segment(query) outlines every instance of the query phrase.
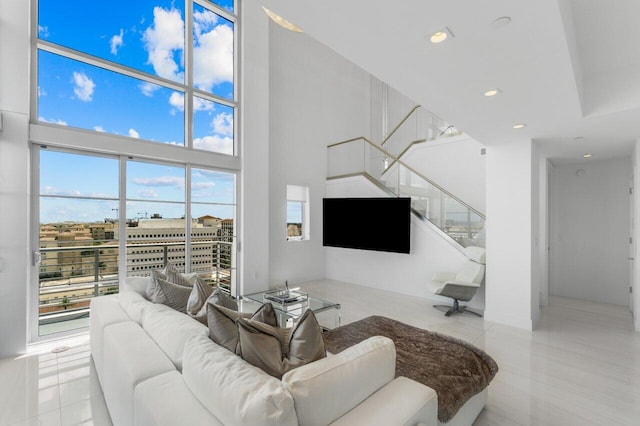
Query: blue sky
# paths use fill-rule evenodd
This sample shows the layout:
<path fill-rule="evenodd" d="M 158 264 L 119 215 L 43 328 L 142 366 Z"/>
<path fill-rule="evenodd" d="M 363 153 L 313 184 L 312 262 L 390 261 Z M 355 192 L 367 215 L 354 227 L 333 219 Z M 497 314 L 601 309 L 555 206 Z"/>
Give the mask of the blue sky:
<path fill-rule="evenodd" d="M 51 149 L 41 149 L 40 154 L 40 223 L 49 223 L 66 221 L 83 222 L 102 221 L 106 218 L 116 218 L 118 205 L 119 181 L 119 159 L 59 152 Z M 185 215 L 185 168 L 179 167 L 128 160 L 126 169 L 127 219 L 150 217 L 154 213 L 159 213 L 165 218 L 178 218 Z M 202 169 L 191 168 L 191 199 L 192 217 L 199 217 L 207 214 L 222 218 L 233 218 L 235 213 L 235 176 L 230 173 Z M 70 199 L 61 197 L 79 197 Z"/>
<path fill-rule="evenodd" d="M 39 49 L 38 56 L 38 121 L 131 137 L 133 144 L 137 138 L 185 146 L 184 93 L 77 61 Z M 38 38 L 181 84 L 185 81 L 184 53 L 185 33 L 184 1 L 148 0 L 112 0 L 108 4 L 73 0 L 39 0 Z M 118 192 L 118 159 L 58 153 L 50 150 L 41 150 L 41 223 L 64 221 L 100 221 L 116 215 Z M 195 88 L 231 101 L 234 97 L 233 45 L 234 24 L 196 4 L 193 11 L 193 79 Z M 185 168 L 128 161 L 127 166 L 127 217 L 132 218 L 159 213 L 166 217 L 184 216 Z M 196 96 L 193 106 L 193 147 L 233 155 L 233 108 Z M 232 174 L 195 169 L 192 174 L 192 217 L 208 214 L 224 218 L 234 217 L 235 201 L 234 178 Z M 233 12 L 233 0 L 211 2 Z M 58 195 L 78 196 L 80 200 L 55 197 Z"/>
<path fill-rule="evenodd" d="M 172 144 L 184 145 L 184 93 L 92 66 L 41 50 L 38 55 L 38 121 L 65 125 Z M 184 3 L 160 0 L 112 0 L 106 8 L 104 4 L 91 2 L 40 0 L 38 32 L 41 39 L 144 72 L 180 83 L 185 81 L 184 53 L 185 33 L 185 18 Z M 233 52 L 234 24 L 223 17 L 195 4 L 193 28 L 193 81 L 196 88 L 228 100 L 233 100 Z M 233 108 L 197 97 L 194 101 L 194 148 L 233 154 Z M 233 9 L 233 1 L 225 0 L 216 3 L 227 9 Z"/>

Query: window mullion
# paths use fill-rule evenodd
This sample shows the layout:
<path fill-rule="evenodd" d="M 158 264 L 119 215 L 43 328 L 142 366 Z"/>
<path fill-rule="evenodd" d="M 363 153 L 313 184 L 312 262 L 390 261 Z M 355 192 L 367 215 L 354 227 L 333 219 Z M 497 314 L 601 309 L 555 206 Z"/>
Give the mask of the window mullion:
<path fill-rule="evenodd" d="M 185 0 L 185 46 L 184 50 L 185 54 L 185 80 L 187 88 L 185 95 L 184 115 L 185 119 L 185 146 L 193 150 L 193 74 L 193 6 L 191 0 Z"/>

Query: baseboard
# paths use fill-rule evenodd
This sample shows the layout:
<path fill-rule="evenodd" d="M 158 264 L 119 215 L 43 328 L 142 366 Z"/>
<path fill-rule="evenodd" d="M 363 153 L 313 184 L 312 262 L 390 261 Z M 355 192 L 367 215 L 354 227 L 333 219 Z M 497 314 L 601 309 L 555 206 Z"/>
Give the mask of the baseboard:
<path fill-rule="evenodd" d="M 487 322 L 491 322 L 509 326 L 526 330 L 533 331 L 535 324 L 533 318 L 523 317 L 519 317 L 507 315 L 497 312 L 485 310 L 484 315 L 484 320 Z"/>

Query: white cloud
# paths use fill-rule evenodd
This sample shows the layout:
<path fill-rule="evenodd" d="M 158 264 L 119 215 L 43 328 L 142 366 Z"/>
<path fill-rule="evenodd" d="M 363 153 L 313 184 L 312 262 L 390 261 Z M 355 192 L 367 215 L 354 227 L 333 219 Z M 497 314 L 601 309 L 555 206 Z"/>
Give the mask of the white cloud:
<path fill-rule="evenodd" d="M 139 132 L 132 128 L 131 127 L 128 131 L 128 134 L 130 137 L 138 139 L 140 137 Z"/>
<path fill-rule="evenodd" d="M 110 50 L 113 55 L 117 55 L 118 51 L 118 48 L 122 46 L 123 44 L 123 36 L 124 32 L 123 29 L 120 29 L 120 33 L 112 36 L 110 40 Z"/>
<path fill-rule="evenodd" d="M 193 98 L 194 106 L 194 111 L 210 111 L 214 109 L 214 103 L 210 101 L 201 98 L 195 97 Z"/>
<path fill-rule="evenodd" d="M 217 24 L 218 20 L 218 15 L 207 10 L 200 11 L 194 11 L 193 16 L 194 20 L 193 27 L 196 39 L 200 37 L 204 33 L 208 30 L 212 28 Z"/>
<path fill-rule="evenodd" d="M 47 195 L 68 196 L 80 196 L 83 194 L 78 190 L 61 190 L 52 186 L 45 186 L 41 188 L 40 193 L 43 195 Z"/>
<path fill-rule="evenodd" d="M 175 60 L 174 55 L 176 52 L 182 54 L 184 47 L 184 23 L 179 11 L 176 9 L 167 10 L 157 6 L 154 9 L 154 19 L 153 24 L 146 29 L 143 34 L 143 39 L 148 56 L 148 61 L 153 67 L 156 74 L 162 77 L 176 81 L 183 81 L 183 76 Z"/>
<path fill-rule="evenodd" d="M 39 86 L 38 87 L 38 97 L 45 96 L 48 94 Z"/>
<path fill-rule="evenodd" d="M 178 110 L 183 111 L 184 109 L 184 95 L 178 92 L 172 92 L 169 99 L 169 104 L 174 108 Z"/>
<path fill-rule="evenodd" d="M 233 139 L 229 137 L 221 137 L 216 135 L 214 136 L 206 136 L 202 138 L 194 138 L 194 148 L 209 151 L 232 155 L 233 155 Z"/>
<path fill-rule="evenodd" d="M 105 132 L 104 128 L 102 126 L 96 125 L 95 127 L 94 125 L 94 130 L 98 132 Z"/>
<path fill-rule="evenodd" d="M 147 82 L 143 82 L 145 83 L 142 83 L 138 86 L 141 91 L 142 94 L 148 97 L 152 97 L 154 92 L 159 89 L 160 89 L 160 86 Z"/>
<path fill-rule="evenodd" d="M 184 105 L 185 99 L 183 94 L 179 92 L 172 92 L 169 99 L 169 104 L 174 108 L 180 111 L 184 111 Z M 198 97 L 193 97 L 194 101 L 194 111 L 210 111 L 214 109 L 214 103 Z M 173 110 L 172 115 L 176 112 Z"/>
<path fill-rule="evenodd" d="M 160 177 L 146 178 L 134 178 L 133 182 L 139 185 L 153 187 L 166 187 L 175 186 L 180 188 L 184 188 L 184 178 L 173 176 L 158 176 Z"/>
<path fill-rule="evenodd" d="M 212 120 L 212 125 L 214 132 L 226 136 L 233 136 L 233 115 L 228 113 L 220 113 L 214 117 L 213 122 Z"/>
<path fill-rule="evenodd" d="M 215 186 L 215 182 L 198 182 L 192 184 L 192 189 L 196 190 L 207 189 L 211 188 Z"/>
<path fill-rule="evenodd" d="M 39 36 L 45 38 L 49 37 L 49 31 L 47 26 L 38 25 L 38 30 Z"/>
<path fill-rule="evenodd" d="M 220 83 L 233 81 L 233 29 L 228 25 L 218 25 L 208 32 L 202 34 L 195 39 L 196 46 L 194 49 L 194 85 L 203 90 L 211 91 L 213 86 Z"/>
<path fill-rule="evenodd" d="M 144 189 L 137 192 L 138 195 L 142 198 L 156 198 L 158 197 L 158 193 L 154 190 L 149 188 L 148 189 Z"/>
<path fill-rule="evenodd" d="M 40 116 L 38 117 L 38 121 L 49 123 L 57 124 L 59 125 L 66 126 L 68 125 L 66 121 L 61 120 L 57 119 L 48 119 L 44 117 Z"/>
<path fill-rule="evenodd" d="M 72 81 L 74 84 L 74 92 L 79 99 L 86 102 L 92 101 L 92 97 L 94 92 L 95 87 L 95 83 L 86 74 L 79 72 L 73 72 L 73 77 Z"/>

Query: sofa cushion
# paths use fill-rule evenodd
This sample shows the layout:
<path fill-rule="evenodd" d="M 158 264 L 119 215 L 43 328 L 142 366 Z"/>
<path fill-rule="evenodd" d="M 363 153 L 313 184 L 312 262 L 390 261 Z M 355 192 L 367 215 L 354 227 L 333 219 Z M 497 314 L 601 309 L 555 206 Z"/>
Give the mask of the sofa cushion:
<path fill-rule="evenodd" d="M 144 329 L 153 340 L 162 350 L 174 364 L 178 370 L 182 370 L 182 358 L 184 346 L 187 339 L 194 335 L 208 336 L 208 328 L 186 315 L 161 304 L 149 304 L 143 311 L 142 325 Z"/>
<path fill-rule="evenodd" d="M 317 360 L 326 357 L 326 353 L 322 336 L 322 331 L 312 310 L 307 309 L 293 328 L 282 328 L 272 325 L 262 323 L 253 319 L 240 318 L 237 323 L 240 343 L 240 352 L 243 359 L 273 376 L 279 379 L 284 373 L 300 366 Z"/>
<path fill-rule="evenodd" d="M 132 320 L 139 324 L 142 324 L 142 318 L 145 307 L 153 304 L 139 293 L 134 291 L 121 291 L 118 296 L 119 296 L 118 300 L 121 306 Z"/>
<path fill-rule="evenodd" d="M 102 388 L 109 411 L 114 425 L 127 426 L 134 424 L 134 390 L 137 384 L 149 378 L 176 369 L 171 361 L 149 337 L 139 325 L 132 321 L 128 321 L 104 327 L 104 369 L 101 379 Z"/>
<path fill-rule="evenodd" d="M 99 378 L 102 378 L 103 362 L 103 336 L 104 328 L 108 325 L 132 320 L 119 303 L 121 294 L 97 297 L 91 299 L 89 320 L 90 324 L 90 338 L 91 351 Z"/>
<path fill-rule="evenodd" d="M 134 412 L 136 425 L 153 426 L 200 425 L 215 426 L 223 424 L 200 403 L 186 385 L 180 373 L 174 370 L 151 378 L 137 385 L 135 389 L 135 395 Z"/>
<path fill-rule="evenodd" d="M 253 314 L 239 312 L 235 309 L 230 308 L 214 303 L 216 299 L 212 298 L 207 303 L 208 308 L 207 312 L 208 320 L 209 337 L 218 344 L 232 352 L 240 354 L 237 320 L 240 318 L 250 318 L 263 323 L 275 326 L 277 325 L 277 318 L 273 307 L 270 303 L 264 304 Z M 229 306 L 229 302 L 224 299 L 229 297 L 222 294 L 220 298 L 221 302 Z"/>
<path fill-rule="evenodd" d="M 237 356 L 203 336 L 193 336 L 186 342 L 183 359 L 183 378 L 188 387 L 198 400 L 225 425 L 297 425 L 293 399 L 278 380 L 246 362 Z"/>
<path fill-rule="evenodd" d="M 334 421 L 362 402 L 379 389 L 394 379 L 396 351 L 393 341 L 385 337 L 375 336 L 361 342 L 339 353 L 289 371 L 282 378 L 283 385 L 294 398 L 297 417 L 300 424 L 327 425 Z"/>
<path fill-rule="evenodd" d="M 150 276 L 129 276 L 124 279 L 122 284 L 120 287 L 119 292 L 132 291 L 138 293 L 147 299 L 146 290 L 148 285 L 151 278 Z"/>

